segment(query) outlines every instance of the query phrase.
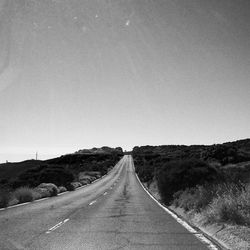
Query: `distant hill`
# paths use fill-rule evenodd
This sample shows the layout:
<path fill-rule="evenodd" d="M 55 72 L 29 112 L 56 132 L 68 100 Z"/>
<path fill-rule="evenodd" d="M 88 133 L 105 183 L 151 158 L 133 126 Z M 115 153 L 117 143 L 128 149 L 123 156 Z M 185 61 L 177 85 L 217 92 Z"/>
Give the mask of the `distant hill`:
<path fill-rule="evenodd" d="M 82 149 L 75 152 L 75 154 L 108 154 L 106 153 L 110 154 L 115 153 L 119 154 L 123 154 L 123 149 L 120 147 L 112 148 L 105 146 L 104 146 L 100 148 L 93 147 L 95 148 L 89 149 Z"/>

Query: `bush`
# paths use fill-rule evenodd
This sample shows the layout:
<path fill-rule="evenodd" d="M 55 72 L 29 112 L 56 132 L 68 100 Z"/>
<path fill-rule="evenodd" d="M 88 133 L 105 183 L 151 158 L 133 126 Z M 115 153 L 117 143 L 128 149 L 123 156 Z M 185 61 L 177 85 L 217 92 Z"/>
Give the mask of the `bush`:
<path fill-rule="evenodd" d="M 218 175 L 216 169 L 210 166 L 205 162 L 198 160 L 195 159 L 191 160 L 187 160 L 171 161 L 167 163 L 156 172 L 156 177 L 158 188 L 162 198 L 165 203 L 169 204 L 173 198 L 174 193 L 180 190 L 184 190 L 187 188 L 191 188 L 205 183 L 209 183 L 214 181 Z"/>
<path fill-rule="evenodd" d="M 48 190 L 50 195 L 48 196 L 56 196 L 58 193 L 58 189 L 56 185 L 52 183 L 42 183 L 37 187 L 40 188 L 44 188 Z"/>
<path fill-rule="evenodd" d="M 63 186 L 59 186 L 58 188 L 58 192 L 61 193 L 66 192 L 68 190 Z"/>
<path fill-rule="evenodd" d="M 70 182 L 74 180 L 74 178 L 73 174 L 69 171 L 60 166 L 53 166 L 53 165 L 46 168 L 41 172 L 39 178 L 41 184 L 41 182 L 46 183 L 52 183 L 59 186 L 60 185 L 64 185 L 68 182 Z"/>
<path fill-rule="evenodd" d="M 9 202 L 11 198 L 11 195 L 9 191 L 7 190 L 0 190 L 0 208 L 2 208 L 7 207 Z"/>
<path fill-rule="evenodd" d="M 101 177 L 101 173 L 98 171 L 88 171 L 83 174 L 86 176 L 92 176 L 96 178 L 100 178 Z"/>
<path fill-rule="evenodd" d="M 204 212 L 207 218 L 207 222 L 211 223 L 216 222 L 226 222 L 245 225 L 250 225 L 250 184 L 245 185 L 241 184 L 237 184 L 231 183 L 232 184 L 225 183 L 223 184 L 200 186 L 193 188 L 188 188 L 183 191 L 178 191 L 173 195 L 174 199 L 173 203 L 176 207 L 180 207 L 187 211 L 193 210 L 197 212 Z"/>
<path fill-rule="evenodd" d="M 38 187 L 34 189 L 35 192 L 40 195 L 40 198 L 43 198 L 50 197 L 50 193 L 48 189 L 46 188 L 38 188 Z"/>
<path fill-rule="evenodd" d="M 72 182 L 71 185 L 72 185 L 76 188 L 75 189 L 82 186 L 83 185 L 79 182 Z"/>
<path fill-rule="evenodd" d="M 92 177 L 90 176 L 85 176 L 87 175 L 83 176 L 82 176 L 80 180 L 80 182 L 84 182 L 83 181 L 87 183 L 88 184 L 90 184 L 92 181 Z"/>
<path fill-rule="evenodd" d="M 173 204 L 174 206 L 183 208 L 185 211 L 194 210 L 197 212 L 201 212 L 202 210 L 206 208 L 216 195 L 217 189 L 218 186 L 214 185 L 210 184 L 212 185 L 198 186 L 194 188 L 188 188 L 183 191 L 183 190 L 176 192 L 173 196 Z"/>
<path fill-rule="evenodd" d="M 16 189 L 13 194 L 15 198 L 20 202 L 18 203 L 22 203 L 29 202 L 34 200 L 34 196 L 33 189 L 32 189 L 28 187 L 19 187 L 21 188 Z"/>
<path fill-rule="evenodd" d="M 66 187 L 67 191 L 75 191 L 75 186 L 71 183 L 67 183 L 65 187 Z"/>
<path fill-rule="evenodd" d="M 14 198 L 12 194 L 11 197 L 8 203 L 8 206 L 13 206 L 18 204 L 19 203 L 19 199 L 18 201 L 15 197 Z"/>
<path fill-rule="evenodd" d="M 35 189 L 33 189 L 33 200 L 37 200 L 43 198 L 41 193 L 39 192 Z"/>
<path fill-rule="evenodd" d="M 227 184 L 226 188 L 222 192 L 222 185 L 218 189 L 219 191 L 216 196 L 213 200 L 209 205 L 209 207 L 206 212 L 208 222 L 229 222 L 233 223 L 246 225 L 250 225 L 250 183 L 242 188 L 237 185 L 233 184 Z"/>
<path fill-rule="evenodd" d="M 65 184 L 74 180 L 74 177 L 72 173 L 64 168 L 63 166 L 53 165 L 48 165 L 44 164 L 42 165 L 37 167 L 31 168 L 20 174 L 12 183 L 12 187 L 15 188 L 26 185 L 26 186 L 35 187 L 39 185 L 41 183 L 52 183 L 59 186 L 60 185 L 65 185 Z"/>
<path fill-rule="evenodd" d="M 83 186 L 84 186 L 90 183 L 89 180 L 80 180 L 80 182 L 82 185 Z"/>

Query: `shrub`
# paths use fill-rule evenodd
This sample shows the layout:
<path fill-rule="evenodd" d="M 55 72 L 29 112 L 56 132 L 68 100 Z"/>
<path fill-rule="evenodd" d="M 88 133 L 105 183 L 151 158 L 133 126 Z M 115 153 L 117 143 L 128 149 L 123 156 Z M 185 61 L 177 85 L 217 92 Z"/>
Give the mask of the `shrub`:
<path fill-rule="evenodd" d="M 91 177 L 89 176 L 84 175 L 86 176 L 82 176 L 80 180 L 80 182 L 86 182 L 88 184 L 92 183 L 91 182 Z"/>
<path fill-rule="evenodd" d="M 176 195 L 176 192 L 173 196 L 174 200 L 173 199 L 173 204 L 175 204 L 175 206 L 178 206 L 182 208 L 186 211 L 188 211 L 194 208 L 195 199 L 196 197 L 195 193 L 195 189 L 193 188 L 188 188 L 183 191 L 179 191 L 177 194 L 179 195 Z M 175 196 L 179 196 L 178 198 Z"/>
<path fill-rule="evenodd" d="M 210 166 L 205 162 L 198 160 L 195 159 L 191 160 L 187 160 L 171 161 L 167 163 L 156 172 L 156 177 L 158 188 L 162 198 L 165 203 L 169 204 L 173 197 L 174 193 L 180 190 L 184 190 L 187 188 L 195 187 L 195 186 L 214 181 L 217 177 L 217 173 L 216 169 Z"/>
<path fill-rule="evenodd" d="M 245 225 L 250 225 L 250 184 L 245 185 L 241 184 L 227 183 L 222 184 L 201 186 L 197 186 L 196 188 L 188 188 L 183 191 L 176 192 L 173 196 L 174 198 L 173 205 L 178 206 L 184 209 L 185 211 L 194 210 L 198 212 L 202 212 L 203 211 L 207 218 L 207 222 L 226 222 Z"/>
<path fill-rule="evenodd" d="M 75 189 L 82 186 L 83 185 L 79 182 L 72 182 L 71 185 L 72 185 L 76 188 Z"/>
<path fill-rule="evenodd" d="M 67 183 L 66 186 L 65 186 L 68 191 L 75 191 L 75 186 L 71 183 Z"/>
<path fill-rule="evenodd" d="M 11 195 L 9 191 L 7 190 L 0 190 L 0 208 L 2 208 L 7 207 L 9 202 L 11 198 Z"/>
<path fill-rule="evenodd" d="M 213 201 L 209 205 L 209 207 L 206 212 L 208 222 L 229 222 L 239 224 L 250 225 L 250 184 L 245 185 L 243 188 L 237 185 L 233 184 L 227 184 L 227 186 L 224 185 L 224 193 L 222 190 L 223 186 L 219 186 L 217 194 Z"/>
<path fill-rule="evenodd" d="M 50 197 L 50 193 L 48 189 L 46 188 L 38 188 L 38 187 L 33 190 L 40 195 L 40 198 L 43 198 Z"/>
<path fill-rule="evenodd" d="M 43 198 L 41 193 L 39 192 L 35 189 L 33 189 L 33 199 L 36 200 Z"/>
<path fill-rule="evenodd" d="M 42 183 L 37 187 L 40 188 L 44 188 L 48 190 L 50 194 L 50 196 L 56 196 L 58 193 L 58 189 L 56 185 L 52 183 Z"/>
<path fill-rule="evenodd" d="M 34 199 L 33 189 L 32 189 L 28 187 L 21 187 L 17 189 L 16 189 L 13 194 L 15 198 L 20 202 L 18 203 L 23 203 L 33 201 Z"/>
<path fill-rule="evenodd" d="M 86 176 L 92 176 L 96 178 L 100 178 L 101 177 L 101 173 L 98 171 L 88 171 L 83 174 Z"/>
<path fill-rule="evenodd" d="M 82 186 L 86 185 L 90 183 L 88 180 L 80 180 L 80 182 L 82 185 Z"/>
<path fill-rule="evenodd" d="M 34 187 L 38 186 L 41 183 L 52 183 L 56 185 L 64 185 L 68 182 L 74 181 L 74 177 L 72 173 L 64 168 L 64 167 L 56 165 L 49 165 L 43 164 L 43 165 L 29 169 L 19 175 L 12 183 L 12 187 L 15 188 L 25 185 L 27 186 Z"/>
<path fill-rule="evenodd" d="M 73 174 L 69 171 L 60 166 L 53 166 L 53 165 L 46 168 L 42 171 L 41 172 L 39 178 L 41 184 L 41 182 L 48 183 L 52 183 L 59 186 L 60 185 L 64 185 L 68 182 L 70 182 L 74 180 L 74 178 Z"/>
<path fill-rule="evenodd" d="M 19 203 L 19 199 L 18 201 L 15 197 L 14 198 L 12 194 L 11 197 L 8 203 L 8 206 L 13 206 L 18 204 Z"/>
<path fill-rule="evenodd" d="M 218 190 L 217 191 L 218 187 L 219 186 L 210 184 L 211 185 L 199 186 L 198 186 L 194 188 L 188 188 L 183 191 L 183 190 L 176 192 L 173 196 L 173 205 L 177 207 L 181 207 L 187 211 L 194 209 L 196 212 L 200 212 L 209 205 L 208 204 L 212 201 L 216 194 Z"/>
<path fill-rule="evenodd" d="M 239 211 L 237 206 L 237 202 L 228 197 L 222 196 L 214 199 L 210 206 L 210 207 L 207 211 L 207 220 L 210 222 L 232 222 L 238 224 L 243 224 L 244 219 Z"/>
<path fill-rule="evenodd" d="M 59 186 L 58 188 L 58 192 L 61 193 L 66 192 L 68 190 L 63 186 Z"/>

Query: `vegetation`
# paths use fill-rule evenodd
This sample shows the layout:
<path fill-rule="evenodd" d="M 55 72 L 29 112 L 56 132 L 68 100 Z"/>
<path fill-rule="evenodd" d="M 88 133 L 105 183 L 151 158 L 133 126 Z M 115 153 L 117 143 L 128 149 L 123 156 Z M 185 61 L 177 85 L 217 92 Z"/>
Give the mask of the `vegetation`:
<path fill-rule="evenodd" d="M 227 184 L 222 184 L 202 186 L 198 186 L 194 188 L 189 188 L 178 192 L 174 194 L 174 199 L 173 204 L 174 206 L 183 208 L 186 211 L 190 211 L 203 212 L 206 214 L 207 222 L 228 222 L 245 225 L 250 225 L 250 184 L 245 184 L 237 185 L 233 183 Z"/>
<path fill-rule="evenodd" d="M 197 185 L 214 181 L 218 178 L 218 174 L 215 168 L 209 166 L 206 162 L 194 159 L 195 160 L 184 160 L 172 161 L 168 162 L 161 168 L 156 171 L 156 179 L 161 196 L 164 202 L 167 203 L 172 202 L 173 194 L 178 191 L 187 188 L 195 187 Z"/>
<path fill-rule="evenodd" d="M 62 186 L 59 186 L 58 189 L 58 193 L 62 193 L 67 191 L 66 187 Z"/>
<path fill-rule="evenodd" d="M 208 222 L 214 221 L 219 222 L 228 222 L 228 221 L 232 223 L 246 225 L 250 225 L 250 184 L 240 187 L 233 184 L 226 188 L 221 190 L 222 192 L 215 196 L 209 205 L 206 210 Z"/>
<path fill-rule="evenodd" d="M 67 191 L 73 191 L 77 188 L 90 183 L 108 172 L 119 160 L 123 154 L 122 149 L 118 148 L 113 149 L 108 147 L 103 147 L 99 149 L 81 150 L 75 153 L 44 161 L 29 160 L 18 163 L 12 163 L 0 164 L 0 207 L 6 207 L 13 204 L 21 203 L 47 197 L 55 196 L 59 193 Z"/>
<path fill-rule="evenodd" d="M 28 187 L 21 187 L 15 190 L 13 196 L 14 194 L 14 198 L 15 196 L 17 200 L 21 203 L 29 202 L 34 200 L 34 190 Z"/>
<path fill-rule="evenodd" d="M 42 183 L 52 183 L 58 186 L 65 186 L 74 181 L 79 181 L 79 174 L 86 171 L 93 172 L 98 172 L 99 177 L 107 173 L 109 169 L 113 167 L 119 160 L 123 154 L 121 148 L 114 149 L 106 147 L 103 147 L 99 149 L 95 148 L 90 150 L 81 150 L 73 154 L 64 155 L 60 157 L 44 161 L 34 161 L 36 160 L 25 161 L 18 163 L 8 163 L 0 165 L 0 189 L 8 188 L 9 189 L 14 189 L 25 186 L 30 187 L 36 187 Z"/>
<path fill-rule="evenodd" d="M 42 183 L 37 187 L 42 189 L 43 189 L 43 188 L 48 190 L 49 194 L 49 196 L 57 196 L 58 192 L 58 189 L 56 185 L 52 183 Z"/>
<path fill-rule="evenodd" d="M 5 189 L 6 190 L 0 190 L 0 208 L 3 208 L 8 206 L 10 199 L 10 193 L 9 191 Z"/>
<path fill-rule="evenodd" d="M 140 179 L 148 185 L 155 180 L 163 202 L 168 205 L 174 205 L 182 208 L 186 211 L 193 211 L 197 213 L 206 213 L 207 221 L 225 222 L 243 224 L 249 224 L 249 208 L 250 193 L 249 189 L 250 177 L 250 139 L 208 146 L 202 145 L 194 145 L 190 146 L 180 145 L 152 146 L 135 147 L 132 152 L 134 160 L 136 173 Z"/>
<path fill-rule="evenodd" d="M 41 183 L 53 183 L 56 185 L 65 185 L 65 184 L 74 180 L 74 177 L 73 173 L 68 170 L 63 166 L 43 164 L 41 165 L 27 170 L 22 173 L 15 179 L 11 182 L 10 181 L 10 186 L 13 188 L 21 187 L 26 185 L 30 187 L 35 187 Z"/>

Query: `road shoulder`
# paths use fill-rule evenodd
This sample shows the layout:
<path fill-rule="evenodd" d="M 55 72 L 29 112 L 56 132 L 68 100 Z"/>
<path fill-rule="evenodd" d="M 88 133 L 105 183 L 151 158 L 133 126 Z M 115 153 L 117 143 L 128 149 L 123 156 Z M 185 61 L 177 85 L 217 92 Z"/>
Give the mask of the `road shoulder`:
<path fill-rule="evenodd" d="M 210 238 L 219 243 L 223 248 L 228 249 L 241 250 L 245 250 L 250 249 L 250 241 L 249 237 L 250 233 L 250 228 L 245 226 L 232 225 L 224 224 L 204 224 L 205 219 L 203 215 L 192 212 L 186 213 L 183 209 L 173 206 L 167 207 L 181 218 L 186 221 L 195 228 L 197 228 L 206 235 Z M 160 196 L 155 181 L 149 185 L 143 182 L 143 185 L 154 198 L 161 202 Z"/>

